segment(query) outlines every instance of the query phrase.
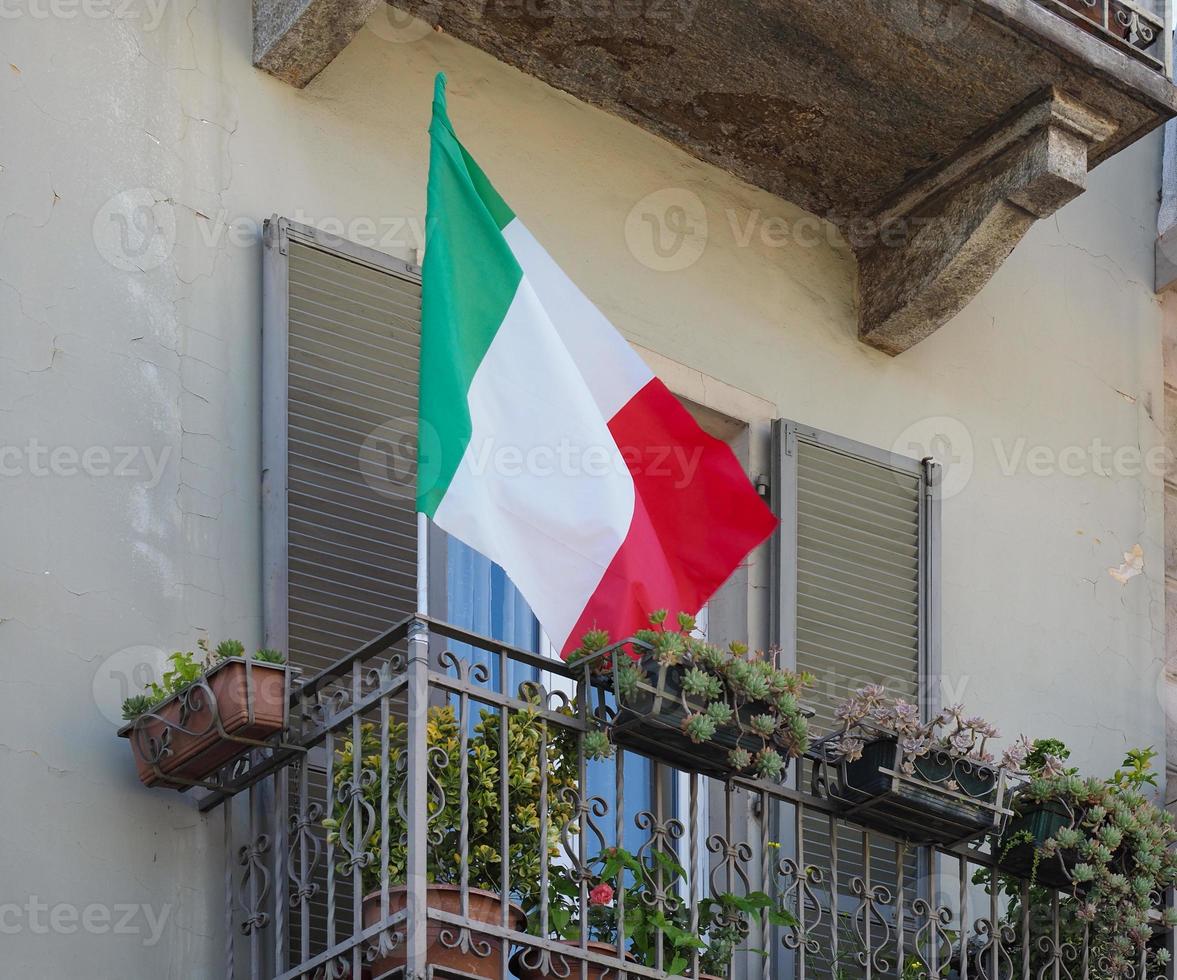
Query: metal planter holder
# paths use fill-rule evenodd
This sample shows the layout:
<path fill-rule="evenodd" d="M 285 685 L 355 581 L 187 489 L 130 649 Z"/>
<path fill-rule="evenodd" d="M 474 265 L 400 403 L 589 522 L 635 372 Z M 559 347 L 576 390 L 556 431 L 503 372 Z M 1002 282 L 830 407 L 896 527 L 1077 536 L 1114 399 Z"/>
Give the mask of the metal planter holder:
<path fill-rule="evenodd" d="M 765 747 L 767 739 L 751 730 L 748 722 L 754 715 L 772 712 L 770 706 L 761 702 L 733 704 L 733 721 L 720 726 L 707 742 L 695 743 L 683 731 L 683 722 L 689 715 L 703 711 L 705 707 L 683 691 L 681 679 L 686 667 L 660 665 L 653 656 L 643 650 L 640 660 L 633 661 L 643 675 L 634 693 L 624 698 L 619 694 L 618 669 L 622 658 L 627 656 L 618 646 L 604 652 L 611 655 L 610 670 L 594 673 L 591 681 L 601 694 L 597 711 L 598 717 L 607 718 L 613 743 L 621 748 L 642 754 L 680 769 L 723 780 L 729 779 L 738 774 L 727 760 L 732 749 L 743 748 L 754 755 Z M 774 738 L 767 743 L 779 751 L 785 763 L 781 776 L 783 782 L 792 766 L 788 747 Z M 606 692 L 613 692 L 615 704 L 607 704 Z"/>
<path fill-rule="evenodd" d="M 1082 817 L 1061 801 L 1049 800 L 1029 805 L 1020 811 L 1015 810 L 1003 834 L 994 846 L 994 854 L 1001 872 L 1058 890 L 1072 890 L 1074 886 L 1071 870 L 1080 859 L 1075 851 L 1060 851 L 1053 857 L 1038 856 L 1038 851 L 1062 829 L 1078 827 Z"/>
<path fill-rule="evenodd" d="M 212 778 L 220 768 L 245 754 L 249 749 L 275 746 L 289 726 L 289 707 L 292 681 L 297 669 L 287 664 L 264 663 L 244 658 L 226 658 L 207 671 L 199 680 L 119 729 L 118 735 L 129 740 L 141 783 L 147 786 L 184 790 L 197 786 L 216 790 L 220 784 Z"/>
<path fill-rule="evenodd" d="M 949 847 L 990 836 L 1000 836 L 1012 811 L 1005 807 L 1006 770 L 962 759 L 937 749 L 912 760 L 914 772 L 905 772 L 902 748 L 896 736 L 885 734 L 866 741 L 861 757 L 849 762 L 837 748 L 841 736 L 830 736 L 817 742 L 812 749 L 814 793 L 841 805 L 841 815 L 871 829 L 918 845 L 931 844 Z"/>

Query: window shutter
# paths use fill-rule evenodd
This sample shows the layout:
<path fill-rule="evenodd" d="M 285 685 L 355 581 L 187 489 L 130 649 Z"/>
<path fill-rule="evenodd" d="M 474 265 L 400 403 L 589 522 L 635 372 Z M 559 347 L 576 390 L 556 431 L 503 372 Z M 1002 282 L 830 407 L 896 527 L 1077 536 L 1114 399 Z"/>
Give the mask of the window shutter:
<path fill-rule="evenodd" d="M 263 303 L 263 534 L 266 644 L 287 650 L 292 662 L 311 675 L 414 611 L 417 603 L 416 438 L 421 289 L 417 269 L 385 255 L 278 217 L 266 222 Z"/>
<path fill-rule="evenodd" d="M 773 633 L 786 661 L 818 675 L 818 685 L 810 700 L 817 713 L 817 727 L 829 730 L 836 701 L 867 683 L 884 684 L 891 693 L 927 703 L 927 681 L 937 655 L 934 533 L 938 514 L 933 486 L 935 463 L 901 457 L 782 420 L 774 425 L 775 505 L 783 528 L 774 549 L 774 586 Z"/>
<path fill-rule="evenodd" d="M 783 661 L 815 674 L 818 682 L 806 700 L 816 713 L 814 728 L 823 734 L 835 730 L 834 708 L 839 701 L 864 684 L 883 684 L 891 694 L 922 704 L 925 711 L 938 710 L 929 681 L 936 675 L 938 610 L 936 540 L 938 521 L 934 463 L 903 457 L 781 420 L 773 428 L 774 506 L 783 521 L 772 551 L 774 587 L 772 635 L 781 648 Z M 839 905 L 845 913 L 857 905 L 848 883 L 864 871 L 862 833 L 842 824 L 838 835 Z M 830 872 L 832 851 L 828 819 L 808 812 L 803 823 L 806 862 Z M 872 834 L 870 851 L 873 882 L 895 888 L 900 876 L 894 844 Z M 905 887 L 910 895 L 917 886 L 918 856 L 909 851 L 904 862 Z"/>

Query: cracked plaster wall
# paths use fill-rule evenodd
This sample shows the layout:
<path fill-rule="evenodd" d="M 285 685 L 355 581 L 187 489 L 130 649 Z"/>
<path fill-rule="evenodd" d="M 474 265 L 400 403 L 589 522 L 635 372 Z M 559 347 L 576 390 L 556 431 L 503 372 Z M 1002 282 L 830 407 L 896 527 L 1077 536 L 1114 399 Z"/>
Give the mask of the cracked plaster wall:
<path fill-rule="evenodd" d="M 250 6 L 242 0 L 167 0 L 154 27 L 144 0 L 139 18 L 5 20 L 0 45 L 0 447 L 26 447 L 0 482 L 0 902 L 145 902 L 171 909 L 163 941 L 149 948 L 137 936 L 39 935 L 29 930 L 5 939 L 6 970 L 47 977 L 83 964 L 94 977 L 220 977 L 220 820 L 198 816 L 184 797 L 138 788 L 125 745 L 113 739 L 111 676 L 134 658 L 131 646 L 190 647 L 201 634 L 260 640 L 258 481 L 260 220 L 272 212 L 324 224 L 411 259 L 423 219 L 427 121 L 433 72 L 450 72 L 452 116 L 465 141 L 530 228 L 632 341 L 679 364 L 679 385 L 700 402 L 722 381 L 729 402 L 751 406 L 756 461 L 764 464 L 767 420 L 774 413 L 905 453 L 939 429 L 951 433 L 956 483 L 943 511 L 943 642 L 950 690 L 1007 731 L 1066 738 L 1081 765 L 1109 770 L 1130 745 L 1163 743 L 1163 494 L 1161 476 L 1034 474 L 1026 454 L 1102 444 L 1146 451 L 1163 443 L 1160 308 L 1150 289 L 1160 138 L 1150 137 L 1091 174 L 1090 191 L 1033 230 L 976 300 L 948 326 L 896 360 L 857 342 L 852 258 L 825 227 L 786 204 L 443 36 L 377 15 L 365 32 L 302 93 L 250 68 Z M 46 447 L 145 447 L 165 462 L 159 482 L 130 476 L 36 475 L 29 438 Z M 643 215 L 683 201 L 706 212 L 705 246 L 690 266 L 665 272 Z M 1139 542 L 1144 573 L 1120 586 L 1106 571 Z M 767 574 L 761 557 L 750 568 L 752 622 L 764 612 Z M 697 222 L 684 247 L 704 243 Z"/>

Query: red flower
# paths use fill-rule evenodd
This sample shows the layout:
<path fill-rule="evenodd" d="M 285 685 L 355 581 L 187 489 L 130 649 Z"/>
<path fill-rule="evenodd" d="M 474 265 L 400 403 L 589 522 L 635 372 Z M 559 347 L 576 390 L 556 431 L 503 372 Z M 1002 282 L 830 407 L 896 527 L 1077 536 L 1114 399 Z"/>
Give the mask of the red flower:
<path fill-rule="evenodd" d="M 604 882 L 594 887 L 589 893 L 589 904 L 596 906 L 606 906 L 612 903 L 614 896 L 614 890 L 609 884 Z"/>

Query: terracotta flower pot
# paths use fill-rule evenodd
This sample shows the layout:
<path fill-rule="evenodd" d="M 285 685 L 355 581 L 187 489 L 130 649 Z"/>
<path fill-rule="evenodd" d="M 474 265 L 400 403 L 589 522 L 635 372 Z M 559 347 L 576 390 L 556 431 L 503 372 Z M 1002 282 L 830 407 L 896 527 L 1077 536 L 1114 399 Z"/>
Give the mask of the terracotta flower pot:
<path fill-rule="evenodd" d="M 186 784 L 177 780 L 201 781 L 229 761 L 248 750 L 249 745 L 226 738 L 223 734 L 261 741 L 282 731 L 286 721 L 289 666 L 254 662 L 249 671 L 243 659 L 234 658 L 220 662 L 206 674 L 201 683 L 175 695 L 143 717 L 125 725 L 118 734 L 129 739 L 140 780 L 144 785 L 184 788 Z"/>
<path fill-rule="evenodd" d="M 501 955 L 502 939 L 473 930 L 470 939 L 484 949 L 489 948 L 489 955 L 482 956 L 472 950 L 468 952 L 447 946 L 440 938 L 443 930 L 456 932 L 456 928 L 431 919 L 427 926 L 428 961 L 433 966 L 451 969 L 493 980 L 504 980 Z M 501 925 L 503 901 L 498 894 L 471 887 L 468 891 L 469 917 L 472 921 Z M 429 908 L 455 915 L 461 915 L 461 894 L 459 886 L 432 884 L 427 887 L 427 904 Z M 371 965 L 371 976 L 377 977 L 406 963 L 406 951 L 403 943 L 386 956 L 375 959 Z M 365 929 L 381 921 L 381 900 L 380 891 L 365 896 L 362 906 L 362 919 Z M 389 916 L 394 915 L 407 907 L 407 890 L 405 886 L 396 886 L 389 889 Z M 521 933 L 526 927 L 526 917 L 521 908 L 512 903 L 508 906 L 510 927 Z"/>
<path fill-rule="evenodd" d="M 550 973 L 525 966 L 522 952 L 515 955 L 511 962 L 512 972 L 522 980 L 618 980 L 620 974 L 616 969 L 592 963 L 587 963 L 587 971 L 582 973 L 580 966 L 581 960 L 573 953 L 555 964 L 556 968 Z M 601 956 L 616 957 L 616 945 L 593 941 L 588 941 L 587 946 L 588 950 Z M 581 948 L 578 940 L 564 940 L 565 944 L 576 949 Z M 632 960 L 632 956 L 627 955 L 626 959 Z M 538 951 L 532 950 L 532 956 Z M 554 958 L 559 954 L 552 954 Z"/>

